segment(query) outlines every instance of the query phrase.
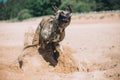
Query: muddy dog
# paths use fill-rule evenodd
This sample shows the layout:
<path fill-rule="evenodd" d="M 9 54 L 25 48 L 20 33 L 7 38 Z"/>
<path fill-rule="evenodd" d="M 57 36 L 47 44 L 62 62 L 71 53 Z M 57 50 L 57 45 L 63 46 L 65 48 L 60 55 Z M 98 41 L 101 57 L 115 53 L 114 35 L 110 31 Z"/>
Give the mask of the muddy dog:
<path fill-rule="evenodd" d="M 44 17 L 38 26 L 35 33 L 33 40 L 32 45 L 25 46 L 24 49 L 25 50 L 26 48 L 33 47 L 37 47 L 39 44 L 40 48 L 38 49 L 42 50 L 46 50 L 45 51 L 50 48 L 52 49 L 52 54 L 54 54 L 58 53 L 58 55 L 57 55 L 53 55 L 57 57 L 56 59 L 55 57 L 56 62 L 57 60 L 59 54 L 62 53 L 61 47 L 59 43 L 60 42 L 64 39 L 65 35 L 65 28 L 69 25 L 71 20 L 72 12 L 70 5 L 68 5 L 66 10 L 60 10 L 54 5 L 52 5 L 52 7 L 54 11 L 54 16 L 46 17 Z M 18 58 L 18 59 L 20 67 L 21 68 L 23 63 L 22 62 L 22 57 L 26 55 L 26 54 L 23 55 Z M 53 60 L 53 63 L 51 63 L 54 67 L 56 64 L 56 63 L 55 64 Z M 44 52 L 43 53 L 44 55 Z"/>

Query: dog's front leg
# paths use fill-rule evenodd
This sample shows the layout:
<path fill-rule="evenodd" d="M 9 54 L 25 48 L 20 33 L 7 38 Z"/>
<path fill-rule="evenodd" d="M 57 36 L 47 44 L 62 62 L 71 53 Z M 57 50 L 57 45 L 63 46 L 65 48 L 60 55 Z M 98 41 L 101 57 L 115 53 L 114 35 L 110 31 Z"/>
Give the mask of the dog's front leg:
<path fill-rule="evenodd" d="M 60 55 L 62 54 L 64 50 L 63 49 L 62 45 L 60 45 L 59 43 L 56 45 L 55 46 L 56 51 L 58 51 Z"/>

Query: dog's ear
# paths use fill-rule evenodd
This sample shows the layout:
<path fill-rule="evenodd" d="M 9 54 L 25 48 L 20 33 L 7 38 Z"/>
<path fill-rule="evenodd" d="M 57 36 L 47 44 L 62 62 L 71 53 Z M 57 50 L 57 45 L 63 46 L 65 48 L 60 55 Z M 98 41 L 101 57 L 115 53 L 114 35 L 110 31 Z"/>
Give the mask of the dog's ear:
<path fill-rule="evenodd" d="M 71 5 L 68 5 L 66 10 L 70 12 L 71 14 L 72 12 L 72 10 Z"/>
<path fill-rule="evenodd" d="M 59 10 L 58 9 L 56 5 L 55 4 L 54 2 L 52 5 L 52 7 L 55 13 Z"/>

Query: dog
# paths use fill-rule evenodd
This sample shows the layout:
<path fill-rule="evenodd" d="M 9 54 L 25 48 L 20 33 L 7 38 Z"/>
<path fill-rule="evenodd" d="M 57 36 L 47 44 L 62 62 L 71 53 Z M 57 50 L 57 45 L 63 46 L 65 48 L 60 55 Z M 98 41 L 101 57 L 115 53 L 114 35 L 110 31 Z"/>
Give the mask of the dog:
<path fill-rule="evenodd" d="M 61 47 L 59 43 L 60 42 L 64 39 L 65 35 L 65 30 L 66 28 L 70 23 L 71 22 L 72 10 L 70 5 L 68 5 L 66 10 L 60 10 L 54 5 L 52 5 L 52 7 L 54 11 L 54 16 L 44 17 L 38 26 L 35 32 L 34 39 L 33 37 L 32 45 L 25 46 L 24 49 L 24 50 L 30 47 L 36 46 L 36 48 L 39 44 L 40 48 L 44 49 L 49 45 L 47 44 L 52 44 L 53 46 L 53 52 L 54 52 L 58 51 L 56 52 L 62 53 L 62 51 Z M 19 63 L 22 64 L 21 61 L 21 59 L 19 59 Z"/>

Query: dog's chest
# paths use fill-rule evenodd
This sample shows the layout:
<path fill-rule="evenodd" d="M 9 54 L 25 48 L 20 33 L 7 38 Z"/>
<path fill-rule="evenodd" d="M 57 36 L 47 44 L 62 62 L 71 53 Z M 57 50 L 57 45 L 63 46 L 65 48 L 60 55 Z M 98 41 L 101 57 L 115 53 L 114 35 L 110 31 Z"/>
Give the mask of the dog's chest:
<path fill-rule="evenodd" d="M 43 26 L 41 30 L 41 35 L 44 40 L 48 41 L 49 39 L 49 41 L 52 40 L 59 39 L 60 37 L 61 30 L 60 32 L 61 28 L 60 30 L 59 27 L 57 23 L 53 20 L 49 20 L 51 21 L 47 22 L 43 25 L 41 26 Z"/>

